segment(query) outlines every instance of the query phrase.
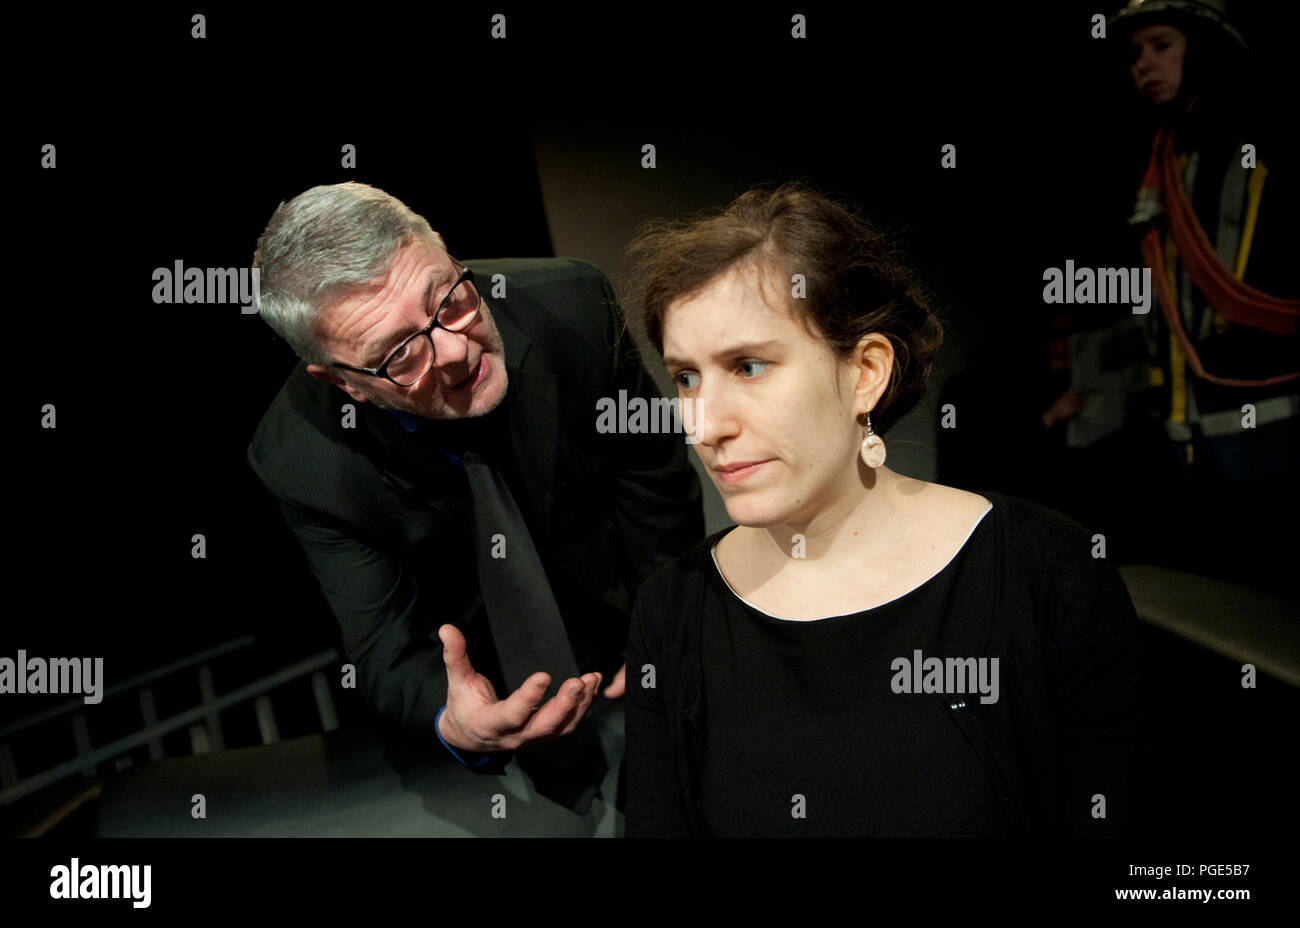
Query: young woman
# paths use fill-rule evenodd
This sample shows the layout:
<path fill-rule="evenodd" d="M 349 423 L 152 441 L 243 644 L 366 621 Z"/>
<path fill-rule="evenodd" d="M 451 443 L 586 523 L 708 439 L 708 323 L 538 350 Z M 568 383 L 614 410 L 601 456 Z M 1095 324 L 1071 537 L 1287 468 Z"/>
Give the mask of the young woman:
<path fill-rule="evenodd" d="M 718 216 L 649 228 L 630 248 L 644 279 L 645 329 L 678 386 L 693 443 L 737 525 L 707 539 L 645 583 L 634 611 L 627 665 L 627 831 L 628 835 L 1001 835 L 1025 832 L 1111 834 L 1127 816 L 1126 747 L 1134 664 L 1132 604 L 1116 571 L 1099 555 L 1101 542 L 1064 516 L 996 493 L 976 494 L 905 477 L 884 465 L 888 430 L 920 397 L 943 332 L 921 289 L 873 229 L 847 209 L 800 185 L 748 192 Z"/>

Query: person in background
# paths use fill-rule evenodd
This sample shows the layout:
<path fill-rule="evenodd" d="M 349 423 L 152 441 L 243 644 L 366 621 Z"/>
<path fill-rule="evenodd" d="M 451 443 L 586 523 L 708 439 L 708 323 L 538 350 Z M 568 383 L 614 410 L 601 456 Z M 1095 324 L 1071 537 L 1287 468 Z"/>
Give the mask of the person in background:
<path fill-rule="evenodd" d="M 1275 131 L 1282 114 L 1269 112 L 1245 40 L 1227 17 L 1223 0 L 1134 0 L 1110 20 L 1108 39 L 1123 57 L 1132 92 L 1140 101 L 1144 163 L 1135 167 L 1136 208 L 1128 223 L 1137 234 L 1132 263 L 1150 268 L 1155 295 L 1150 312 L 1073 340 L 1074 385 L 1043 413 L 1045 426 L 1087 415 L 1088 382 L 1101 370 L 1130 372 L 1113 427 L 1124 430 L 1105 446 L 1108 472 L 1129 474 L 1127 495 L 1111 515 L 1122 524 L 1127 560 L 1154 563 L 1246 584 L 1290 596 L 1290 571 L 1300 550 L 1285 534 L 1266 531 L 1274 513 L 1297 511 L 1300 471 L 1300 284 L 1295 263 L 1296 176 L 1292 153 Z"/>

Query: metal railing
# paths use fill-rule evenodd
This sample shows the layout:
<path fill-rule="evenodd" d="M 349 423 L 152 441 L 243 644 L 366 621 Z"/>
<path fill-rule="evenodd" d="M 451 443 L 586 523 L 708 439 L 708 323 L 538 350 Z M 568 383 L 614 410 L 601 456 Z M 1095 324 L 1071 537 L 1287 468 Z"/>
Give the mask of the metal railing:
<path fill-rule="evenodd" d="M 330 688 L 322 668 L 339 661 L 338 651 L 331 649 L 289 665 L 222 695 L 216 692 L 211 662 L 252 646 L 256 639 L 248 635 L 160 666 L 105 689 L 104 698 L 136 690 L 142 728 L 95 747 L 84 711 L 84 700 L 74 699 L 0 726 L 0 805 L 9 804 L 73 775 L 94 776 L 100 764 L 112 762 L 117 771 L 132 765 L 131 751 L 146 745 L 151 762 L 164 759 L 163 737 L 184 727 L 189 729 L 191 753 L 200 754 L 224 750 L 226 741 L 220 717 L 223 711 L 252 701 L 262 744 L 279 741 L 279 728 L 269 691 L 300 678 L 311 676 L 312 691 L 322 730 L 328 732 L 338 729 L 338 718 Z M 21 778 L 12 740 L 16 734 L 38 726 L 53 726 L 69 714 L 75 757 Z M 152 686 L 162 679 L 195 668 L 200 699 L 198 706 L 158 719 Z"/>

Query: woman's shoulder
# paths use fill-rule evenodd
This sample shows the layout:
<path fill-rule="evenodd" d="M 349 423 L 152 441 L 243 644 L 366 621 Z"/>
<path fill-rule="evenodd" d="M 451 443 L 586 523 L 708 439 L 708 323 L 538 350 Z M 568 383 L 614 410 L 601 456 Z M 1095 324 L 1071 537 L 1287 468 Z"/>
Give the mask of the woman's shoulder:
<path fill-rule="evenodd" d="M 651 574 L 638 589 L 638 604 L 646 609 L 675 610 L 680 608 L 683 597 L 692 594 L 708 577 L 708 572 L 714 570 L 711 551 L 714 545 L 730 528 L 724 528 L 708 535 Z"/>
<path fill-rule="evenodd" d="M 987 493 L 998 516 L 997 543 L 1004 552 L 1001 571 L 1009 588 L 1023 590 L 1031 596 L 1040 614 L 1055 621 L 1070 613 L 1081 622 L 1089 622 L 1088 610 L 1099 603 L 1129 611 L 1131 607 L 1123 579 L 1113 563 L 1104 526 L 1090 528 L 1071 516 L 1039 503 L 999 493 Z"/>
<path fill-rule="evenodd" d="M 918 557 L 924 556 L 926 549 L 938 547 L 941 552 L 959 551 L 968 547 L 996 553 L 1004 573 L 1014 575 L 1013 580 L 1054 575 L 1061 572 L 1088 573 L 1083 561 L 1094 558 L 1094 535 L 1074 518 L 1042 504 L 1003 492 L 978 489 L 968 490 L 941 484 L 916 481 L 905 490 L 918 501 L 912 519 L 924 543 L 920 545 Z"/>
<path fill-rule="evenodd" d="M 1085 528 L 1076 519 L 1061 511 L 1030 499 L 998 491 L 982 490 L 975 492 L 992 502 L 995 511 L 1000 509 L 1006 516 L 1014 520 L 1019 524 L 1043 529 L 1050 532 L 1073 531 L 1081 531 Z"/>
<path fill-rule="evenodd" d="M 999 492 L 981 491 L 981 495 L 989 499 L 1007 538 L 1027 553 L 1035 553 L 1047 560 L 1082 548 L 1085 554 L 1092 549 L 1096 539 L 1094 532 L 1070 515 L 1033 501 Z"/>
<path fill-rule="evenodd" d="M 985 490 L 967 490 L 935 483 L 926 486 L 927 504 L 919 509 L 918 524 L 929 528 L 927 539 L 936 534 L 965 538 L 982 528 L 986 535 L 997 534 L 1003 544 L 1013 545 L 1027 554 L 1056 554 L 1078 546 L 1092 534 L 1073 517 L 1041 504 L 1002 492 Z"/>

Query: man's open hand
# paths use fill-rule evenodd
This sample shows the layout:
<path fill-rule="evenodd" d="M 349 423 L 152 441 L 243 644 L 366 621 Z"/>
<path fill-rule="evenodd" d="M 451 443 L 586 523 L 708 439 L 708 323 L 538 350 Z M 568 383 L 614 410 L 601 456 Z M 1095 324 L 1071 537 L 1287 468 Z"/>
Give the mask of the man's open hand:
<path fill-rule="evenodd" d="M 451 746 L 480 753 L 512 751 L 531 743 L 549 740 L 572 732 L 590 706 L 601 681 L 601 674 L 593 672 L 566 680 L 550 700 L 538 707 L 551 678 L 544 672 L 533 674 L 508 698 L 500 701 L 491 682 L 473 669 L 467 655 L 466 642 L 461 632 L 451 624 L 439 628 L 448 680 L 447 707 L 439 722 L 439 733 Z"/>

